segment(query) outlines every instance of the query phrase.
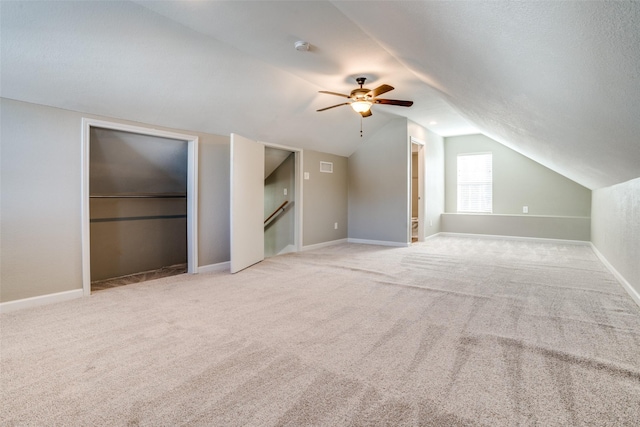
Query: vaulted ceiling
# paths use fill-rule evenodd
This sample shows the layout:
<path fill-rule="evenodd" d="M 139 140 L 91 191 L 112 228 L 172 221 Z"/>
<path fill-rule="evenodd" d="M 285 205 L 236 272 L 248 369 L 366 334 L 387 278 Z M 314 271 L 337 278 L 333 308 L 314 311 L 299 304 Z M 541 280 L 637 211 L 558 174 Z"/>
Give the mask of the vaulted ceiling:
<path fill-rule="evenodd" d="M 591 189 L 607 186 L 640 176 L 640 2 L 487 2 L 383 1 L 379 2 L 301 1 L 125 1 L 45 2 L 3 0 L 0 4 L 1 32 L 1 93 L 3 97 L 179 129 L 224 134 L 236 132 L 255 139 L 348 156 L 391 119 L 403 115 L 442 136 L 483 133 Z M 321 90 L 345 93 L 356 87 L 356 76 L 367 76 L 367 88 L 386 83 L 397 88 L 383 97 L 415 101 L 411 108 L 374 104 L 372 116 L 362 120 L 365 138 L 360 138 L 361 117 L 345 106 L 318 113 L 314 110 L 341 102 L 342 98 L 317 93 Z M 295 41 L 308 41 L 312 48 L 304 53 L 294 49 Z"/>

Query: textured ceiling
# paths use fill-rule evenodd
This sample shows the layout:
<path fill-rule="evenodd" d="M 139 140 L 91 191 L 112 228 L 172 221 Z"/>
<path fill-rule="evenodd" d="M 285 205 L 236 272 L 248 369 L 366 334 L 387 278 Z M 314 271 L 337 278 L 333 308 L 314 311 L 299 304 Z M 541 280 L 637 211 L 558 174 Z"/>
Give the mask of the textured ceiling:
<path fill-rule="evenodd" d="M 9 98 L 181 129 L 222 134 L 236 132 L 255 139 L 348 156 L 393 117 L 401 114 L 443 136 L 481 132 L 592 189 L 640 177 L 640 2 L 328 2 L 324 1 L 254 2 L 169 1 L 165 2 L 13 2 L 1 1 L 1 96 Z M 413 108 L 374 105 L 373 116 L 363 120 L 365 138 L 359 138 L 360 117 L 346 106 L 318 113 L 314 110 L 341 102 L 341 98 L 316 93 L 320 90 L 348 93 L 355 85 L 353 76 L 368 75 L 368 88 L 385 82 L 397 88 L 384 97 L 415 100 Z M 308 53 L 293 49 L 295 40 L 307 40 L 313 47 Z"/>

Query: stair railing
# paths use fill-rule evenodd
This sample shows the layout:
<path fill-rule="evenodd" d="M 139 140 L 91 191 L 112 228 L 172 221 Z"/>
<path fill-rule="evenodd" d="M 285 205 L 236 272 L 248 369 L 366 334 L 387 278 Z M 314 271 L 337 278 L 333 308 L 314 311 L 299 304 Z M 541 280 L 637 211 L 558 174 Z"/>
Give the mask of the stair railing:
<path fill-rule="evenodd" d="M 264 225 L 266 226 L 269 221 L 278 214 L 284 211 L 285 206 L 289 203 L 288 201 L 284 201 L 276 210 L 264 220 Z"/>

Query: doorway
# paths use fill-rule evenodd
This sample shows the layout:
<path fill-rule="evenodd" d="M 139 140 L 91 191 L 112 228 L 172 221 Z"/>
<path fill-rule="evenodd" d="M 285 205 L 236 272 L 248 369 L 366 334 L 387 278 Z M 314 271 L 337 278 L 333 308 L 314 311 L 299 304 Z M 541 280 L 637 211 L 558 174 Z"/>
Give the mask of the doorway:
<path fill-rule="evenodd" d="M 264 211 L 264 254 L 265 258 L 296 251 L 295 238 L 295 209 L 296 205 L 295 176 L 295 153 L 291 151 L 265 146 Z"/>
<path fill-rule="evenodd" d="M 424 211 L 425 213 L 424 196 L 425 178 L 424 169 L 425 143 L 412 137 L 410 139 L 410 182 L 409 203 L 410 207 L 409 212 L 409 242 L 413 243 L 424 241 Z"/>
<path fill-rule="evenodd" d="M 83 280 L 84 295 L 89 295 L 93 290 L 186 272 L 193 273 L 197 271 L 197 238 L 196 234 L 197 194 L 197 137 L 145 128 L 83 118 L 82 238 Z"/>
<path fill-rule="evenodd" d="M 230 272 L 235 273 L 261 261 L 270 253 L 264 249 L 272 250 L 272 255 L 298 251 L 302 245 L 302 174 L 302 149 L 255 141 L 236 134 L 231 134 L 230 165 L 231 178 L 230 201 Z M 267 149 L 272 154 L 284 158 L 283 163 L 288 160 L 290 164 L 283 173 L 288 178 L 275 180 L 279 183 L 273 186 L 273 192 L 278 194 L 273 201 L 265 202 L 267 194 L 265 178 L 274 173 L 267 174 L 265 169 Z M 280 242 L 272 246 L 265 237 L 265 224 L 269 229 L 272 220 L 280 215 L 293 221 L 293 243 L 286 236 L 284 245 Z M 281 227 L 290 229 L 286 222 L 281 222 Z M 295 203 L 290 206 L 285 205 L 279 208 L 286 201 Z M 293 174 L 293 181 L 289 180 Z M 285 197 L 285 187 L 287 192 Z"/>

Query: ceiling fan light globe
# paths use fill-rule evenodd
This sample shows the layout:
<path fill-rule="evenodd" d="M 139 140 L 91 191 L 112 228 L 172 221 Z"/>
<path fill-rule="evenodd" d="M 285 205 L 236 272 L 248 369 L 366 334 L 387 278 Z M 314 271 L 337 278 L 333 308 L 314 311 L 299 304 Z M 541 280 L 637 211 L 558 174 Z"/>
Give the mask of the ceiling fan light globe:
<path fill-rule="evenodd" d="M 366 112 L 370 110 L 372 103 L 373 102 L 367 101 L 355 101 L 350 104 L 354 111 L 358 112 L 359 113 Z"/>

